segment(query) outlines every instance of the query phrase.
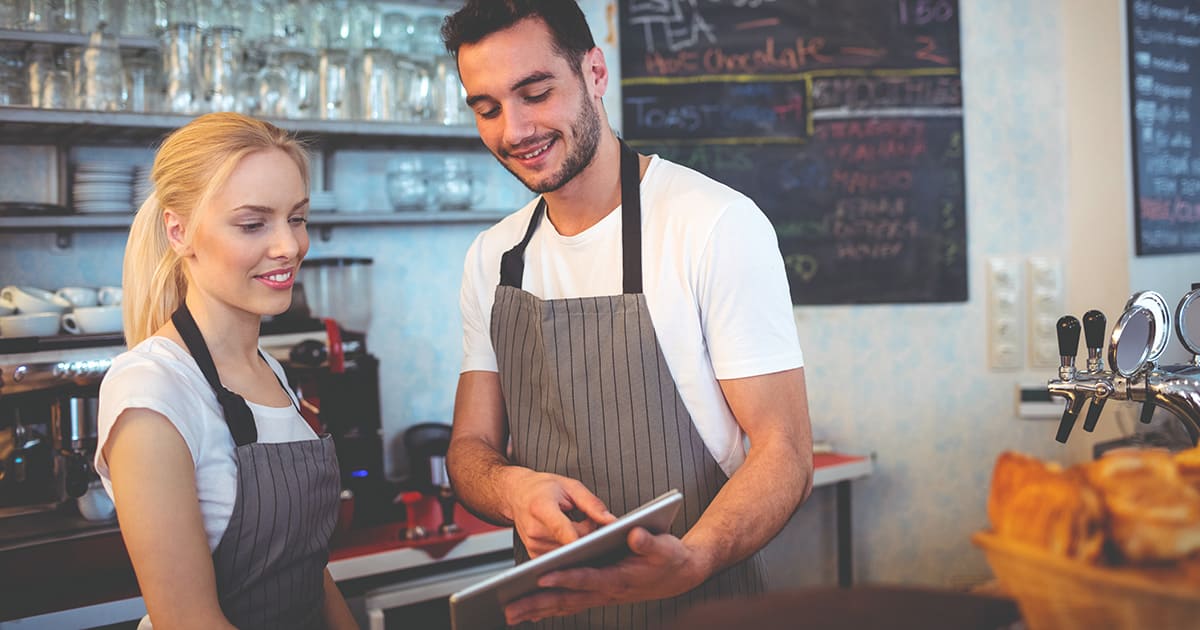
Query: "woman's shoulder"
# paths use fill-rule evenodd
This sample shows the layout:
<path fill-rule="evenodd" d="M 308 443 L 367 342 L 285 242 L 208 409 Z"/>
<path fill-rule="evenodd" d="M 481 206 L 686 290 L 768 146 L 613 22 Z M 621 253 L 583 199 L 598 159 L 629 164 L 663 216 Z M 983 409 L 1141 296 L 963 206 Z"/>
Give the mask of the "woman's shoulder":
<path fill-rule="evenodd" d="M 111 390 L 115 387 L 129 387 L 146 394 L 181 393 L 188 390 L 195 391 L 195 382 L 203 377 L 189 353 L 167 337 L 152 336 L 114 358 L 103 380 L 102 388 Z"/>

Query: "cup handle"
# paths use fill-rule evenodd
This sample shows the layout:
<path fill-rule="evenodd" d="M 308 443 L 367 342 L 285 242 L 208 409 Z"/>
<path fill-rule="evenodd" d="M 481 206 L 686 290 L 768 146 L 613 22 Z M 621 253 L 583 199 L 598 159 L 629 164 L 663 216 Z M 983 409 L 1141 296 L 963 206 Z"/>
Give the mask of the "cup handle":
<path fill-rule="evenodd" d="M 0 298 L 7 302 L 15 303 L 13 292 L 13 287 L 9 286 L 2 289 L 0 289 Z"/>
<path fill-rule="evenodd" d="M 61 324 L 64 330 L 71 334 L 80 334 L 81 330 L 80 330 L 76 321 L 75 320 L 73 313 L 69 312 L 62 315 Z"/>

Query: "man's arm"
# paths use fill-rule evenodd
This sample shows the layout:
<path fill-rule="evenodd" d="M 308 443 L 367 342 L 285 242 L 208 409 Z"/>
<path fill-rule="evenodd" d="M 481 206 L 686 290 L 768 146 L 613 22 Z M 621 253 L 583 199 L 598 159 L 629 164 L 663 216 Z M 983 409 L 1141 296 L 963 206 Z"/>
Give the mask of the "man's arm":
<path fill-rule="evenodd" d="M 803 368 L 719 382 L 737 421 L 750 438 L 750 451 L 744 464 L 735 472 L 689 532 L 680 540 L 669 534 L 653 535 L 641 528 L 634 528 L 627 540 L 633 555 L 612 567 L 567 569 L 540 577 L 538 584 L 543 590 L 508 605 L 505 611 L 508 624 L 570 614 L 595 606 L 666 598 L 678 595 L 697 587 L 715 573 L 742 560 L 764 546 L 784 526 L 796 508 L 812 490 L 812 444 Z"/>
<path fill-rule="evenodd" d="M 695 525 L 682 539 L 685 544 L 696 551 L 705 575 L 710 575 L 749 556 L 764 546 L 781 530 L 797 507 L 808 497 L 812 488 L 812 440 L 803 367 L 792 370 L 745 378 L 718 381 L 735 418 L 749 437 L 750 449 L 745 462 L 730 478 Z"/>
<path fill-rule="evenodd" d="M 447 467 L 457 495 L 465 506 L 482 518 L 497 524 L 515 526 L 530 555 L 534 558 L 616 519 L 603 503 L 578 481 L 557 475 L 542 473 L 511 464 L 505 455 L 507 438 L 499 376 L 495 371 L 469 371 L 461 374 L 456 395 L 452 436 L 447 455 Z M 572 522 L 565 514 L 575 508 L 583 512 L 588 518 L 578 523 Z"/>

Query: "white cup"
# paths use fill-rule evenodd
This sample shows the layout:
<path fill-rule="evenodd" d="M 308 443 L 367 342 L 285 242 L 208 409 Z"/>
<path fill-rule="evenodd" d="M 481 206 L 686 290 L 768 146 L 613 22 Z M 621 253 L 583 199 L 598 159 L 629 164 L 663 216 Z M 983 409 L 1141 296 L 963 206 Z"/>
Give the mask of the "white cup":
<path fill-rule="evenodd" d="M 71 303 L 65 299 L 43 289 L 25 286 L 7 286 L 0 290 L 0 298 L 10 303 L 16 307 L 17 311 L 23 314 L 42 313 L 61 313 L 71 308 Z"/>
<path fill-rule="evenodd" d="M 54 294 L 67 300 L 75 307 L 89 307 L 98 305 L 99 301 L 97 289 L 85 287 L 65 287 L 60 289 Z"/>
<path fill-rule="evenodd" d="M 102 286 L 98 292 L 98 300 L 100 305 L 105 306 L 111 306 L 122 304 L 123 290 L 121 286 Z"/>
<path fill-rule="evenodd" d="M 122 329 L 122 310 L 120 306 L 94 306 L 78 308 L 61 316 L 63 329 L 72 334 L 92 334 L 118 332 Z"/>
<path fill-rule="evenodd" d="M 32 313 L 4 316 L 0 316 L 0 336 L 7 337 L 44 337 L 57 335 L 60 327 L 60 315 L 56 313 Z"/>
<path fill-rule="evenodd" d="M 106 521 L 112 519 L 115 515 L 115 507 L 99 479 L 89 483 L 87 492 L 75 500 L 80 513 L 85 519 L 92 521 Z"/>

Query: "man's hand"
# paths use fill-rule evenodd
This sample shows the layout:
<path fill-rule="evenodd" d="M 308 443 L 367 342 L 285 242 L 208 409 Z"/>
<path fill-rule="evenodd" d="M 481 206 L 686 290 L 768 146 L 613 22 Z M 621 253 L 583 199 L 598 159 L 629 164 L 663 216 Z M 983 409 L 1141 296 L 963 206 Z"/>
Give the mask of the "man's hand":
<path fill-rule="evenodd" d="M 531 558 L 544 554 L 616 520 L 601 500 L 578 481 L 558 475 L 537 472 L 519 467 L 505 468 L 503 484 L 507 490 L 507 512 Z M 571 519 L 571 514 L 581 515 L 583 520 Z"/>
<path fill-rule="evenodd" d="M 573 614 L 593 607 L 667 598 L 682 594 L 700 585 L 710 574 L 700 553 L 671 534 L 653 535 L 640 526 L 630 531 L 627 542 L 632 554 L 618 563 L 602 568 L 577 568 L 548 573 L 538 580 L 539 591 L 511 603 L 505 609 L 507 624 L 514 625 L 521 622 Z"/>

